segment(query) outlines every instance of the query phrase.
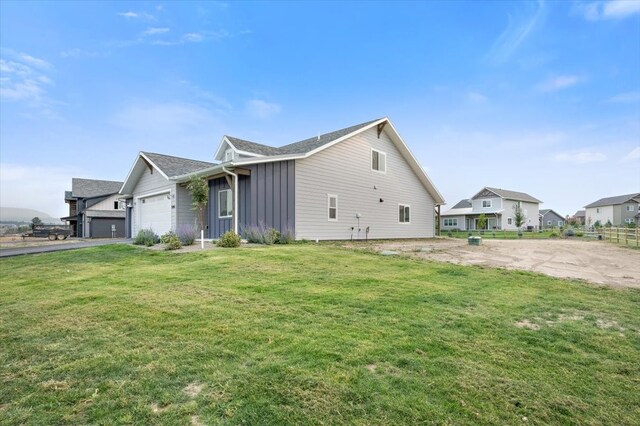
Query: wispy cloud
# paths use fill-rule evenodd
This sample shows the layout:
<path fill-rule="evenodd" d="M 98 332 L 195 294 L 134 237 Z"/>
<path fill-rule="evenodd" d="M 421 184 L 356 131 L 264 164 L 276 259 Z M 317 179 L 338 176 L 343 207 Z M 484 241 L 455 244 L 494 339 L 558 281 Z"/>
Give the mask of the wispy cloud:
<path fill-rule="evenodd" d="M 141 12 L 128 11 L 124 12 L 121 12 L 117 14 L 129 20 L 138 20 L 151 21 L 155 21 L 157 20 L 155 16 L 146 12 Z"/>
<path fill-rule="evenodd" d="M 582 3 L 575 3 L 572 9 L 573 13 L 581 16 L 587 20 L 591 21 L 595 21 L 611 19 L 623 19 L 640 13 L 640 2 L 633 0 L 611 0 L 609 1 L 601 1 Z"/>
<path fill-rule="evenodd" d="M 535 10 L 508 16 L 508 24 L 506 28 L 495 41 L 485 59 L 491 63 L 498 64 L 506 62 L 524 41 L 528 38 L 543 19 L 545 12 L 544 2 L 538 1 L 535 6 Z M 517 5 L 529 5 L 529 3 L 520 3 Z"/>
<path fill-rule="evenodd" d="M 640 160 L 640 146 L 638 146 L 628 153 L 623 159 L 623 161 L 631 161 Z"/>
<path fill-rule="evenodd" d="M 151 36 L 155 35 L 164 34 L 170 31 L 170 28 L 166 27 L 159 28 L 157 27 L 151 27 L 146 30 L 142 33 L 144 37 L 145 36 Z"/>
<path fill-rule="evenodd" d="M 281 110 L 281 106 L 275 103 L 270 103 L 263 100 L 258 99 L 254 99 L 246 102 L 245 107 L 247 114 L 255 118 L 262 120 L 267 120 L 279 114 Z"/>
<path fill-rule="evenodd" d="M 624 92 L 626 93 L 621 93 L 614 96 L 606 100 L 606 102 L 613 103 L 635 103 L 640 102 L 640 92 Z"/>
<path fill-rule="evenodd" d="M 544 81 L 540 83 L 536 86 L 537 90 L 544 92 L 553 92 L 561 90 L 566 89 L 584 81 L 584 77 L 576 75 L 560 75 L 551 77 Z"/>
<path fill-rule="evenodd" d="M 45 73 L 53 67 L 50 63 L 42 59 L 23 53 L 16 52 L 7 49 L 2 52 L 10 57 L 10 59 L 0 58 L 0 70 L 1 74 L 0 83 L 0 101 L 7 102 L 25 102 L 30 107 L 47 116 L 54 116 L 52 108 L 53 101 L 47 95 L 47 87 L 52 86 L 55 82 Z"/>
<path fill-rule="evenodd" d="M 488 98 L 484 95 L 480 93 L 476 92 L 468 92 L 465 97 L 467 102 L 469 103 L 476 104 L 481 104 L 486 102 Z"/>
<path fill-rule="evenodd" d="M 69 58 L 92 57 L 96 57 L 101 55 L 97 52 L 93 51 L 89 51 L 78 48 L 71 48 L 60 52 L 60 56 L 63 58 Z"/>
<path fill-rule="evenodd" d="M 554 156 L 554 160 L 558 162 L 565 162 L 579 164 L 584 164 L 596 162 L 600 162 L 604 161 L 608 158 L 604 153 L 596 151 L 574 151 L 572 152 L 567 152 L 559 153 Z"/>

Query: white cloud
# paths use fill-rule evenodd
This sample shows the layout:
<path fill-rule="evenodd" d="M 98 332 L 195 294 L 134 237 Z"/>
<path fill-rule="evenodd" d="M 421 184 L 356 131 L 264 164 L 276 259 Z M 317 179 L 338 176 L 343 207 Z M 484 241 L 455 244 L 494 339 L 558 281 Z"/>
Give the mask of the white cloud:
<path fill-rule="evenodd" d="M 487 102 L 487 97 L 477 92 L 468 92 L 466 96 L 466 100 L 470 103 L 478 104 Z"/>
<path fill-rule="evenodd" d="M 554 156 L 554 160 L 558 162 L 565 162 L 578 164 L 582 164 L 605 161 L 608 157 L 603 153 L 595 151 L 575 151 L 573 152 L 569 152 L 559 153 Z"/>
<path fill-rule="evenodd" d="M 149 28 L 143 32 L 143 36 L 149 36 L 162 34 L 166 33 L 170 31 L 170 28 L 165 27 L 161 28 L 154 27 L 150 28 Z"/>
<path fill-rule="evenodd" d="M 65 190 L 70 190 L 72 177 L 84 176 L 83 172 L 67 165 L 63 167 L 52 167 L 2 163 L 0 167 L 0 205 L 7 207 L 32 208 L 49 214 L 54 217 L 61 217 L 67 214 L 66 205 L 63 200 Z M 46 176 L 46 179 L 33 178 L 39 176 Z"/>
<path fill-rule="evenodd" d="M 35 67 L 43 69 L 48 69 L 52 68 L 51 64 L 48 62 L 42 59 L 34 57 L 30 55 L 23 53 L 21 53 L 17 56 L 24 62 Z"/>
<path fill-rule="evenodd" d="M 101 55 L 97 52 L 93 51 L 88 51 L 78 48 L 71 48 L 73 49 L 68 49 L 60 52 L 60 56 L 64 58 L 69 58 L 90 57 L 96 57 Z"/>
<path fill-rule="evenodd" d="M 640 102 L 640 92 L 626 92 L 624 93 L 620 93 L 610 98 L 605 102 L 618 103 L 633 103 Z"/>
<path fill-rule="evenodd" d="M 539 91 L 546 92 L 553 92 L 565 89 L 575 85 L 583 81 L 584 78 L 574 75 L 561 75 L 552 77 L 542 82 L 536 86 Z"/>
<path fill-rule="evenodd" d="M 507 61 L 518 48 L 533 32 L 536 27 L 540 24 L 544 17 L 545 10 L 543 1 L 538 1 L 535 11 L 529 11 L 518 16 L 508 15 L 508 24 L 506 28 L 495 41 L 485 59 L 493 63 L 502 63 Z M 529 3 L 519 3 L 519 5 L 529 5 Z"/>
<path fill-rule="evenodd" d="M 204 36 L 202 34 L 196 33 L 188 33 L 183 35 L 182 39 L 186 42 L 200 42 L 204 40 Z"/>
<path fill-rule="evenodd" d="M 573 7 L 573 12 L 581 16 L 590 21 L 595 21 L 609 19 L 623 19 L 636 14 L 640 14 L 640 2 L 635 0 L 611 0 L 609 1 L 600 1 L 585 3 L 576 3 Z"/>
<path fill-rule="evenodd" d="M 12 59 L 4 59 L 0 58 L 0 70 L 2 73 L 2 78 L 0 78 L 0 101 L 5 102 L 23 102 L 28 106 L 47 116 L 54 116 L 51 106 L 53 102 L 47 96 L 47 86 L 53 86 L 54 82 L 43 70 L 52 68 L 51 64 L 43 60 L 24 53 L 17 53 L 10 50 L 5 51 Z"/>
<path fill-rule="evenodd" d="M 156 20 L 155 16 L 145 12 L 138 12 L 129 11 L 125 12 L 121 12 L 117 14 L 127 19 L 138 19 L 146 21 L 156 21 Z"/>
<path fill-rule="evenodd" d="M 639 146 L 635 148 L 626 155 L 623 160 L 625 161 L 629 161 L 640 160 L 640 146 Z"/>
<path fill-rule="evenodd" d="M 275 103 L 271 103 L 261 100 L 257 99 L 253 99 L 246 102 L 245 108 L 248 115 L 261 120 L 267 120 L 279 114 L 281 110 L 281 106 Z"/>

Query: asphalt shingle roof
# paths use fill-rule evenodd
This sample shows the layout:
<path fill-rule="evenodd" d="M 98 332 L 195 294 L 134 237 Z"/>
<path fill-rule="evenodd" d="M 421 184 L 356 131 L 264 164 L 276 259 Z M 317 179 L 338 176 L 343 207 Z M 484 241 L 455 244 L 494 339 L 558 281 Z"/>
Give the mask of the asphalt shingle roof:
<path fill-rule="evenodd" d="M 148 152 L 141 152 L 150 160 L 164 173 L 169 177 L 178 176 L 215 166 L 215 164 L 207 162 L 160 154 Z"/>
<path fill-rule="evenodd" d="M 635 194 L 630 194 L 603 198 L 585 206 L 585 208 L 622 204 L 627 202 L 633 198 L 640 198 L 640 193 L 633 193 Z"/>
<path fill-rule="evenodd" d="M 485 188 L 495 193 L 501 197 L 507 199 L 523 201 L 528 202 L 539 203 L 543 202 L 533 197 L 526 193 L 496 188 L 487 187 Z"/>
<path fill-rule="evenodd" d="M 305 154 L 327 144 L 380 120 L 380 118 L 363 123 L 313 137 L 279 147 L 273 147 L 228 136 L 227 138 L 237 149 L 257 154 L 269 156 L 278 155 L 282 155 Z"/>
<path fill-rule="evenodd" d="M 452 209 L 466 208 L 470 208 L 472 207 L 472 203 L 471 200 L 467 199 L 460 200 L 457 204 L 452 207 Z"/>
<path fill-rule="evenodd" d="M 586 211 L 584 210 L 578 210 L 574 215 L 574 217 L 585 217 L 586 215 Z"/>
<path fill-rule="evenodd" d="M 81 198 L 89 198 L 118 193 L 124 182 L 76 178 L 72 178 L 72 197 Z M 67 194 L 65 192 L 65 199 Z"/>

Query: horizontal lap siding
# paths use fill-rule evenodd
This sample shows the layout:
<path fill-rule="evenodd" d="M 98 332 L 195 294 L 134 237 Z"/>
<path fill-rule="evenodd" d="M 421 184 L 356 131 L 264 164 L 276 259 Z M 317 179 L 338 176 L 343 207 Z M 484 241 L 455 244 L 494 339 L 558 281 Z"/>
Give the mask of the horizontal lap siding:
<path fill-rule="evenodd" d="M 175 203 L 177 212 L 176 213 L 176 228 L 182 225 L 198 226 L 198 212 L 193 209 L 193 200 L 190 192 L 185 186 L 177 185 L 176 188 L 176 201 Z M 206 211 L 205 209 L 204 219 L 206 228 L 207 222 Z"/>
<path fill-rule="evenodd" d="M 155 169 L 154 173 L 150 173 L 150 169 L 146 168 L 144 172 L 138 181 L 133 191 L 133 198 L 134 205 L 131 212 L 132 226 L 132 236 L 135 237 L 139 231 L 138 220 L 138 197 L 143 197 L 148 194 L 152 194 L 165 191 L 169 192 L 172 197 L 172 206 L 176 206 L 176 184 L 170 182 L 166 179 Z M 171 207 L 171 228 L 175 230 L 177 216 L 175 207 Z"/>
<path fill-rule="evenodd" d="M 295 219 L 297 239 L 315 239 L 326 240 L 351 238 L 352 232 L 351 227 L 355 227 L 353 238 L 365 238 L 365 228 L 370 227 L 369 238 L 409 238 L 434 236 L 434 201 L 393 143 L 383 130 L 378 140 L 376 129 L 370 129 L 302 160 L 296 160 L 295 179 Z M 383 174 L 371 170 L 371 148 L 385 152 L 387 173 Z M 338 195 L 338 221 L 328 221 L 327 194 Z M 398 224 L 398 203 L 411 205 L 411 224 Z M 357 212 L 361 215 L 358 234 Z"/>

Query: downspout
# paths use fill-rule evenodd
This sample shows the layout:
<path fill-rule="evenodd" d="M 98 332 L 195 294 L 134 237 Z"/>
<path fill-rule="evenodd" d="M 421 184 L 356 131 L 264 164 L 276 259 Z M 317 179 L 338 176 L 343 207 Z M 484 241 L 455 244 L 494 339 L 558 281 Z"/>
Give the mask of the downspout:
<path fill-rule="evenodd" d="M 233 201 L 234 206 L 233 207 L 233 212 L 234 230 L 235 234 L 239 235 L 238 230 L 238 175 L 234 173 L 227 169 L 224 165 L 222 169 L 224 172 L 232 176 L 234 181 L 233 196 L 234 200 Z"/>

